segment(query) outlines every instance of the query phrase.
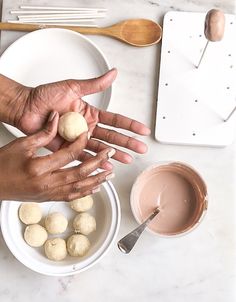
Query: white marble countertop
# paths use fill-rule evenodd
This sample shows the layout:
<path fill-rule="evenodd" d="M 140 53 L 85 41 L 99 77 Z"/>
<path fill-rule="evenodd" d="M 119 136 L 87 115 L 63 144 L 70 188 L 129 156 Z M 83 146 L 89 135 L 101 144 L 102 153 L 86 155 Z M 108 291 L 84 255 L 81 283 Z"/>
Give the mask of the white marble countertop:
<path fill-rule="evenodd" d="M 4 302 L 13 301 L 35 302 L 48 301 L 97 301 L 110 302 L 123 301 L 152 302 L 156 301 L 167 302 L 197 301 L 206 302 L 236 302 L 236 251 L 235 172 L 234 174 L 236 144 L 222 149 L 162 145 L 155 142 L 153 132 L 151 137 L 145 139 L 150 149 L 146 156 L 135 156 L 134 162 L 129 167 L 117 163 L 115 168 L 116 176 L 113 182 L 119 194 L 122 211 L 122 218 L 118 239 L 136 226 L 129 204 L 129 196 L 132 184 L 140 171 L 151 164 L 163 160 L 177 160 L 186 162 L 194 166 L 204 177 L 208 185 L 210 199 L 208 212 L 202 224 L 193 232 L 185 236 L 173 239 L 160 239 L 146 232 L 132 253 L 128 256 L 121 253 L 115 245 L 99 264 L 95 265 L 92 269 L 72 277 L 57 278 L 43 276 L 33 272 L 26 268 L 13 257 L 0 235 L 0 301 Z M 160 52 L 160 45 L 152 47 L 136 49 L 106 37 L 90 37 L 94 42 L 102 49 L 111 65 L 117 67 L 119 71 L 119 75 L 114 85 L 113 94 L 109 110 L 118 112 L 139 120 L 150 126 L 154 132 L 157 86 Z M 140 17 L 148 18 L 162 22 L 163 14 L 169 10 L 204 11 L 213 7 L 222 7 L 226 12 L 235 13 L 234 0 L 221 1 L 217 0 L 181 0 L 177 1 L 171 0 L 126 0 L 68 1 L 51 1 L 43 0 L 42 4 L 65 4 L 72 3 L 83 6 L 101 6 L 109 8 L 109 17 L 100 23 L 103 25 L 129 18 Z M 0 145 L 3 145 L 14 138 L 0 125 Z M 38 3 L 38 1 L 19 1 L 13 0 L 10 5 L 15 8 L 20 3 Z M 2 47 L 5 48 L 17 35 L 12 32 L 8 41 L 4 40 Z"/>

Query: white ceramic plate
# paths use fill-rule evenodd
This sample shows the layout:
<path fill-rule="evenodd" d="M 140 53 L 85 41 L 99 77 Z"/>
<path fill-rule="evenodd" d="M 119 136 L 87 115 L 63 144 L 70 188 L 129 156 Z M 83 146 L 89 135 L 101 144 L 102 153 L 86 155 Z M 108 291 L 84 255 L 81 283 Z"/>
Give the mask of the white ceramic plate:
<path fill-rule="evenodd" d="M 29 268 L 41 274 L 55 276 L 61 276 L 72 275 L 83 271 L 89 268 L 102 258 L 106 253 L 114 241 L 118 232 L 120 221 L 120 207 L 117 194 L 111 182 L 107 182 L 102 185 L 100 192 L 93 195 L 94 202 L 94 206 L 89 212 L 96 217 L 97 225 L 97 230 L 90 235 L 88 237 L 91 243 L 91 247 L 87 255 L 83 257 L 75 257 L 67 256 L 65 260 L 56 262 L 47 259 L 44 253 L 43 247 L 37 248 L 33 248 L 27 245 L 23 238 L 23 234 L 25 226 L 18 218 L 18 210 L 21 203 L 16 201 L 3 201 L 1 208 L 1 228 L 4 239 L 8 247 L 14 256 L 22 263 Z M 43 210 L 44 216 L 51 212 L 58 211 L 63 213 L 68 218 L 69 222 L 77 213 L 71 209 L 68 203 L 64 202 L 46 202 L 39 204 Z M 64 234 L 58 237 L 66 238 L 73 233 L 70 223 L 67 230 Z M 49 236 L 53 237 L 57 236 Z"/>
<path fill-rule="evenodd" d="M 10 46 L 6 50 L 0 58 L 0 73 L 24 85 L 34 87 L 38 85 L 68 79 L 85 79 L 100 76 L 109 70 L 109 66 L 103 53 L 96 47 L 94 43 L 81 34 L 72 31 L 61 29 L 42 29 L 27 34 L 16 41 Z M 89 103 L 101 109 L 107 109 L 111 96 L 111 87 L 104 92 L 91 95 L 84 98 Z M 5 124 L 6 128 L 17 137 L 23 136 L 22 132 L 12 126 Z"/>

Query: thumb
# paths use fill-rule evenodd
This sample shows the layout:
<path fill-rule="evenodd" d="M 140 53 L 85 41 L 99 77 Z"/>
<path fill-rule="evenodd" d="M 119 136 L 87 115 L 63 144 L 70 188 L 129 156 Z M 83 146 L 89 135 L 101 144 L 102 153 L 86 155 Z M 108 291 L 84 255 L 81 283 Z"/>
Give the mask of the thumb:
<path fill-rule="evenodd" d="M 90 79 L 86 80 L 75 80 L 75 84 L 79 86 L 78 89 L 80 93 L 80 97 L 84 96 L 85 95 L 92 94 L 103 91 L 111 86 L 117 75 L 117 69 L 113 68 L 103 75 L 97 78 Z"/>
<path fill-rule="evenodd" d="M 59 116 L 58 112 L 54 111 L 52 111 L 49 116 L 46 126 L 41 130 L 35 134 L 31 135 L 27 137 L 27 142 L 30 147 L 36 149 L 43 147 L 49 144 L 55 137 L 57 133 Z"/>

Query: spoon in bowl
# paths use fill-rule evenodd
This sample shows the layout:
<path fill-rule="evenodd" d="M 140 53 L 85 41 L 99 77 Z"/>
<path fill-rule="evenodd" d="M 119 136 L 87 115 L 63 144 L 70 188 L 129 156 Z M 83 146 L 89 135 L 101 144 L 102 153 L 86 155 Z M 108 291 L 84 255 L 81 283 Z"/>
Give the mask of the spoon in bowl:
<path fill-rule="evenodd" d="M 156 216 L 160 211 L 159 208 L 156 208 L 150 216 L 140 225 L 124 237 L 117 243 L 118 247 L 122 253 L 128 254 L 133 248 L 140 236 L 143 232 L 147 226 Z"/>
<path fill-rule="evenodd" d="M 67 29 L 84 34 L 101 35 L 109 36 L 122 41 L 128 44 L 139 47 L 148 46 L 156 44 L 161 40 L 162 34 L 162 30 L 161 26 L 153 21 L 146 19 L 129 19 L 113 25 L 108 27 L 100 28 L 86 27 L 72 26 L 40 24 L 8 23 L 0 22 L 0 30 L 17 31 L 29 32 L 40 29 L 45 28 L 60 28 Z"/>

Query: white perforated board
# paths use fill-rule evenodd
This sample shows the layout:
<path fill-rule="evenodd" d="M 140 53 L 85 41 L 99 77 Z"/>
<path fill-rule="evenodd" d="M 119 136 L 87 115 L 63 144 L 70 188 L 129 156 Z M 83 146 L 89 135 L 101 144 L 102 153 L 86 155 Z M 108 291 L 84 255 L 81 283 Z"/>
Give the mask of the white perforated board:
<path fill-rule="evenodd" d="M 171 11 L 166 14 L 164 18 L 161 57 L 156 123 L 155 137 L 160 142 L 174 144 L 183 144 L 221 147 L 231 144 L 236 136 L 236 111 L 227 122 L 223 122 L 236 105 L 236 19 L 235 15 L 225 14 L 226 19 L 225 32 L 223 40 L 219 42 L 210 42 L 207 49 L 204 57 L 199 69 L 196 68 L 203 50 L 207 41 L 204 35 L 204 27 L 205 13 L 180 12 Z"/>

